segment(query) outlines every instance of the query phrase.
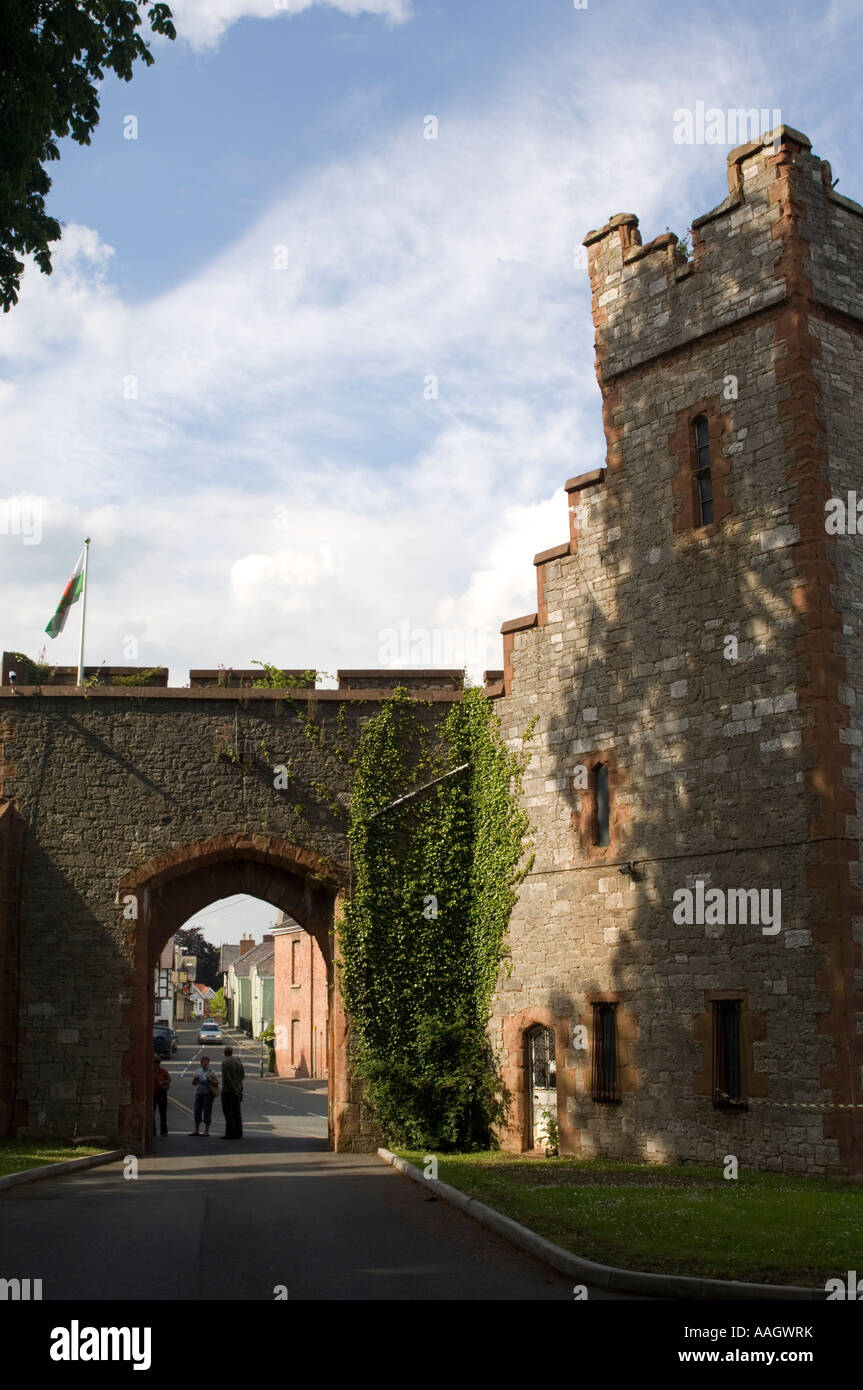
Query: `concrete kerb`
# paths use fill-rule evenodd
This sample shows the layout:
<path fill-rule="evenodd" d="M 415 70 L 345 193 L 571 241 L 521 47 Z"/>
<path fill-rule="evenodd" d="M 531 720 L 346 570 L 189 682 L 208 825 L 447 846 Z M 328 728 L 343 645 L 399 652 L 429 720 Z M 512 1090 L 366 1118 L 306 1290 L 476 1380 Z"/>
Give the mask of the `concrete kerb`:
<path fill-rule="evenodd" d="M 826 1290 L 791 1286 L 777 1286 L 724 1280 L 657 1274 L 623 1269 L 594 1262 L 575 1255 L 540 1236 L 526 1227 L 438 1179 L 427 1178 L 420 1170 L 385 1148 L 378 1148 L 378 1156 L 406 1176 L 422 1184 L 425 1188 L 501 1236 L 579 1282 L 618 1293 L 641 1294 L 655 1298 L 735 1300 L 758 1301 L 795 1300 L 814 1301 L 826 1299 Z"/>
<path fill-rule="evenodd" d="M 77 1171 L 121 1160 L 127 1156 L 127 1150 L 117 1149 L 113 1150 L 23 1170 L 0 1178 L 0 1191 L 20 1184 L 59 1176 L 71 1171 Z"/>
<path fill-rule="evenodd" d="M 272 1084 L 278 1084 L 290 1086 L 307 1091 L 313 1094 L 326 1094 L 327 1088 L 327 1078 L 285 1077 L 270 1074 L 266 1074 L 261 1078 L 253 1078 Z"/>

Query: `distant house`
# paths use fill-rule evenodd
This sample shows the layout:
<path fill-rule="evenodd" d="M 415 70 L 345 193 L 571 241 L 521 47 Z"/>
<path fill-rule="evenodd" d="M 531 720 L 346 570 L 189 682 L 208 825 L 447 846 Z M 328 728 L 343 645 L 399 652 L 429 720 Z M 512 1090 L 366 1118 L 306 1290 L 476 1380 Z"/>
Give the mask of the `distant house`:
<path fill-rule="evenodd" d="M 190 998 L 192 986 L 196 979 L 197 957 L 187 953 L 175 943 L 174 955 L 175 1019 L 180 1022 L 189 1021 L 194 1017 L 192 1003 Z"/>
<path fill-rule="evenodd" d="M 220 946 L 219 963 L 218 969 L 222 979 L 222 986 L 224 987 L 230 966 L 241 954 L 241 944 L 235 943 L 224 943 Z M 246 939 L 244 935 L 242 946 L 245 946 Z M 252 938 L 252 946 L 254 942 Z"/>
<path fill-rule="evenodd" d="M 278 1075 L 288 1077 L 326 1077 L 328 1073 L 328 993 L 326 963 L 314 937 L 292 919 L 283 915 L 274 927 L 275 951 L 274 1005 L 276 1041 L 276 1070 Z"/>
<path fill-rule="evenodd" d="M 254 948 L 256 943 L 253 936 L 244 933 L 239 943 L 225 943 L 220 948 L 219 969 L 222 979 L 222 987 L 224 991 L 224 997 L 228 1006 L 228 1017 L 234 1020 L 230 1002 L 232 997 L 231 988 L 231 968 L 238 958 Z"/>
<path fill-rule="evenodd" d="M 174 986 L 173 979 L 174 957 L 174 938 L 172 935 L 160 954 L 158 965 L 154 969 L 154 1018 L 170 1026 L 174 1020 Z"/>
<path fill-rule="evenodd" d="M 268 952 L 260 954 L 251 964 L 250 975 L 252 1034 L 256 1038 L 273 1023 L 274 973 L 274 958 L 273 939 L 270 935 Z M 262 946 L 269 938 L 265 937 Z"/>
<path fill-rule="evenodd" d="M 262 1019 L 265 1014 L 272 1022 L 273 935 L 265 934 L 260 944 L 241 954 L 229 967 L 228 976 L 229 985 L 225 996 L 229 998 L 229 1015 L 232 1026 L 258 1037 L 263 1026 Z M 252 977 L 253 967 L 260 967 Z"/>
<path fill-rule="evenodd" d="M 188 998 L 192 1009 L 192 1017 L 198 1019 L 209 1015 L 210 1003 L 215 996 L 215 991 L 209 986 L 196 982 L 191 985 Z"/>

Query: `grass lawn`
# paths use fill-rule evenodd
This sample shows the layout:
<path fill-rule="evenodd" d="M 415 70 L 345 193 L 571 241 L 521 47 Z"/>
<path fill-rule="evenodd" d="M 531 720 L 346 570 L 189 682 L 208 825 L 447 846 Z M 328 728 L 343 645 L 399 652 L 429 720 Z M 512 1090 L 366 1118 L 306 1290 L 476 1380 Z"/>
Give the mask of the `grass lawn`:
<path fill-rule="evenodd" d="M 56 1140 L 0 1139 L 0 1177 L 37 1167 L 90 1155 L 105 1151 L 99 1148 L 78 1147 Z"/>
<path fill-rule="evenodd" d="M 835 1181 L 743 1172 L 736 1180 L 723 1180 L 721 1168 L 679 1167 L 568 1158 L 537 1158 L 492 1152 L 438 1156 L 438 1177 L 576 1254 L 603 1263 L 645 1271 L 822 1287 L 827 1278 L 844 1276 L 848 1270 L 863 1270 L 863 1186 Z M 400 1156 L 422 1169 L 424 1154 L 399 1150 Z"/>

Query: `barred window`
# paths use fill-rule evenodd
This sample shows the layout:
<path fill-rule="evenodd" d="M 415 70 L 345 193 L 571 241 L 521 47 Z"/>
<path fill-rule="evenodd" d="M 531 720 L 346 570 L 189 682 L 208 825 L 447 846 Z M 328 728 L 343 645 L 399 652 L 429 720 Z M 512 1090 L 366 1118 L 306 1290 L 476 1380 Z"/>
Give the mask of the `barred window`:
<path fill-rule="evenodd" d="M 594 798 L 595 842 L 597 846 L 608 846 L 610 842 L 610 812 L 609 771 L 607 765 L 599 764 L 594 771 Z"/>
<path fill-rule="evenodd" d="M 714 517 L 709 434 L 709 426 L 706 417 L 700 415 L 694 422 L 695 462 L 694 473 L 698 497 L 699 525 L 704 526 L 712 524 Z"/>
<path fill-rule="evenodd" d="M 619 1101 L 618 1087 L 617 1044 L 617 1003 L 595 1002 L 593 1006 L 593 1046 L 591 1091 L 594 1102 L 612 1103 Z"/>
<path fill-rule="evenodd" d="M 746 1107 L 742 1090 L 741 1000 L 713 1000 L 713 1108 Z"/>

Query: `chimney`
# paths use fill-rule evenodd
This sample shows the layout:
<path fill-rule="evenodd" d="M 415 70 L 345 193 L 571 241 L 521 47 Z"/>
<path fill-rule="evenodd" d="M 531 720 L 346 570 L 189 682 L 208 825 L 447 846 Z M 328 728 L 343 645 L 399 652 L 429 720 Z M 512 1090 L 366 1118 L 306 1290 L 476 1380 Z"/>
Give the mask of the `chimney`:
<path fill-rule="evenodd" d="M 239 955 L 241 956 L 245 954 L 250 950 L 254 948 L 255 944 L 254 938 L 250 933 L 247 938 L 245 934 L 244 934 L 239 944 Z"/>

